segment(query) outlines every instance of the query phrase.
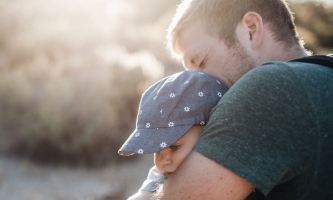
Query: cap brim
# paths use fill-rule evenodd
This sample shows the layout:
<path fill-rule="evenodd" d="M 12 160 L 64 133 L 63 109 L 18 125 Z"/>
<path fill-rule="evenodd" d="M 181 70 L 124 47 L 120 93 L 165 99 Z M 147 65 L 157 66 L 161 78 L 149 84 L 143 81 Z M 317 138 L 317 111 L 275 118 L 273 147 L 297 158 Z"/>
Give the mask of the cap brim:
<path fill-rule="evenodd" d="M 184 135 L 194 125 L 188 125 L 186 126 L 180 126 L 168 128 L 148 129 L 135 129 L 133 133 L 130 136 L 125 142 L 119 150 L 118 153 L 123 156 L 129 156 L 135 154 L 148 154 L 157 152 L 162 150 L 172 145 Z"/>

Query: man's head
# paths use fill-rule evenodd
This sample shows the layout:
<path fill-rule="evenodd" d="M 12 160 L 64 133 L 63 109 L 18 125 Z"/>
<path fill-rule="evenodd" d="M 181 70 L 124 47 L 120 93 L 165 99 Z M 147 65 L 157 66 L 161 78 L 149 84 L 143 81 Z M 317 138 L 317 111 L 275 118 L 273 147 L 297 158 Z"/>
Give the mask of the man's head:
<path fill-rule="evenodd" d="M 249 70 L 267 61 L 280 60 L 287 60 L 303 53 L 302 45 L 297 36 L 292 15 L 284 0 L 184 0 L 179 6 L 173 20 L 168 29 L 168 46 L 175 56 L 182 58 L 186 68 L 191 69 L 204 69 L 205 65 L 201 64 L 207 60 L 207 56 L 218 60 L 214 61 L 213 65 L 223 66 L 223 72 L 217 72 L 220 79 L 229 86 Z M 246 66 L 228 73 L 229 67 L 234 67 L 237 63 Z M 213 70 L 216 75 L 215 68 L 210 70 L 206 68 L 208 74 Z M 287 57 L 287 53 L 292 54 Z M 216 67 L 209 65 L 210 68 Z M 296 52 L 287 52 L 292 50 Z"/>
<path fill-rule="evenodd" d="M 283 0 L 232 0 L 234 1 L 226 0 L 184 0 L 178 7 L 177 11 L 173 20 L 168 29 L 168 36 L 167 34 L 169 48 L 176 53 L 175 44 L 177 42 L 177 38 L 182 30 L 195 22 L 200 21 L 202 22 L 202 28 L 209 34 L 213 36 L 217 36 L 221 39 L 223 39 L 227 46 L 231 46 L 235 44 L 237 39 L 236 40 L 235 31 L 237 26 L 245 14 L 252 11 L 258 13 L 262 18 L 264 24 L 267 25 L 274 35 L 274 38 L 278 41 L 282 42 L 287 46 L 298 44 L 300 43 L 298 38 L 293 20 L 293 17 L 285 1 Z"/>
<path fill-rule="evenodd" d="M 145 91 L 142 97 L 139 108 L 136 125 L 136 129 L 119 150 L 119 154 L 125 155 L 153 153 L 158 152 L 169 147 L 177 141 L 189 131 L 194 125 L 203 126 L 208 121 L 211 111 L 219 101 L 223 94 L 227 91 L 227 87 L 225 86 L 216 78 L 200 71 L 193 71 L 187 70 L 167 77 L 159 81 Z"/>

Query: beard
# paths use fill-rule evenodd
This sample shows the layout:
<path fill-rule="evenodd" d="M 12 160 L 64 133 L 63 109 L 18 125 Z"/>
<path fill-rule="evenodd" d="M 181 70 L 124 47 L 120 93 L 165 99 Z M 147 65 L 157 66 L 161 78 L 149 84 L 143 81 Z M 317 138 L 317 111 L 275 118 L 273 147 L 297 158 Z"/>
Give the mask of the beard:
<path fill-rule="evenodd" d="M 237 40 L 235 44 L 229 49 L 229 58 L 230 58 L 228 62 L 230 68 L 233 68 L 233 73 L 230 77 L 234 80 L 231 80 L 232 84 L 233 84 L 244 75 L 248 72 L 256 67 L 257 67 L 254 60 L 253 59 L 246 51 L 244 47 Z"/>

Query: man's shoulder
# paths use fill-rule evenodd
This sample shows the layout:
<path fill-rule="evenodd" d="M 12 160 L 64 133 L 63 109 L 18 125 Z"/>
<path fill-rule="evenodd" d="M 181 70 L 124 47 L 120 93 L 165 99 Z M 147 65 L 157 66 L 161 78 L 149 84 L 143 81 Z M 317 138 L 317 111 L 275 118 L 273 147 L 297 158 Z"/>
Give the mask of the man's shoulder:
<path fill-rule="evenodd" d="M 293 66 L 289 63 L 287 62 L 269 62 L 271 63 L 266 63 L 249 71 L 236 82 L 232 88 L 238 88 L 238 87 L 242 88 L 244 87 L 248 89 L 248 88 L 252 86 L 257 88 L 266 87 L 266 86 L 271 87 L 271 84 L 278 84 L 285 83 L 292 80 L 295 80 L 296 76 L 295 70 Z"/>
<path fill-rule="evenodd" d="M 251 70 L 246 74 L 244 76 L 245 78 L 249 76 L 253 76 L 257 78 L 259 77 L 266 78 L 271 76 L 275 76 L 281 74 L 282 74 L 285 76 L 289 76 L 293 75 L 292 71 L 293 71 L 295 67 L 296 67 L 294 63 L 285 62 L 273 61 L 275 62 L 270 62 L 262 64 L 262 65 L 255 68 Z"/>
<path fill-rule="evenodd" d="M 275 74 L 284 72 L 286 76 L 287 75 L 292 75 L 292 71 L 298 72 L 299 71 L 310 71 L 315 69 L 316 70 L 320 70 L 321 68 L 322 67 L 317 64 L 310 63 L 292 62 L 288 62 L 276 61 L 272 61 L 274 62 L 269 62 L 265 63 L 258 67 L 257 67 L 250 71 L 252 73 L 260 73 Z M 289 72 L 290 73 L 285 73 L 285 72 Z"/>
<path fill-rule="evenodd" d="M 299 62 L 285 62 L 275 61 L 273 62 L 269 62 L 255 68 L 244 75 L 241 79 L 252 82 L 271 83 L 284 81 L 290 81 L 297 84 L 297 80 L 303 80 L 307 78 L 310 79 L 316 79 L 321 80 L 324 76 L 333 78 L 333 68 L 323 66 L 318 64 Z"/>
<path fill-rule="evenodd" d="M 287 62 L 277 61 L 275 61 L 264 63 L 260 66 L 255 68 L 250 71 L 257 72 L 255 71 L 264 72 L 269 72 L 274 73 L 288 70 L 292 70 L 297 72 L 318 71 L 327 70 L 331 71 L 332 68 L 333 70 L 333 66 L 331 66 L 332 59 L 330 57 L 330 63 L 327 61 L 328 56 L 325 56 L 326 60 L 320 60 L 312 61 L 316 59 L 312 59 L 309 57 L 305 57 L 309 59 L 298 59 Z M 327 66 L 330 65 L 330 67 Z M 309 60 L 311 61 L 306 61 Z"/>
<path fill-rule="evenodd" d="M 301 102 L 311 94 L 311 98 L 321 97 L 322 93 L 333 94 L 333 69 L 326 67 L 311 64 L 307 64 L 284 62 L 271 62 L 258 67 L 250 71 L 238 80 L 229 90 L 222 99 L 221 102 L 229 101 L 228 97 L 232 98 L 236 94 L 246 101 L 258 101 L 258 99 L 262 99 L 266 102 L 272 102 L 269 98 L 279 99 L 284 102 L 286 98 L 292 98 L 292 101 L 298 100 Z M 298 94 L 296 95 L 290 95 L 292 94 Z"/>

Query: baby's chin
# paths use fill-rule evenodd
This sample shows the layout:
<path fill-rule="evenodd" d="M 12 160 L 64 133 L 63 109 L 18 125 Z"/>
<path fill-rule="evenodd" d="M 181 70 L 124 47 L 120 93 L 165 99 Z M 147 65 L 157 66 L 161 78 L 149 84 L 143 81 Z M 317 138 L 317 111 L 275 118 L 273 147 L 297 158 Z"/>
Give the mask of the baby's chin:
<path fill-rule="evenodd" d="M 170 171 L 166 171 L 162 174 L 167 177 L 168 177 L 172 174 L 174 173 Z"/>

